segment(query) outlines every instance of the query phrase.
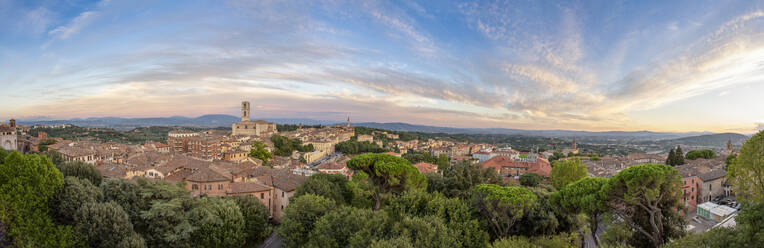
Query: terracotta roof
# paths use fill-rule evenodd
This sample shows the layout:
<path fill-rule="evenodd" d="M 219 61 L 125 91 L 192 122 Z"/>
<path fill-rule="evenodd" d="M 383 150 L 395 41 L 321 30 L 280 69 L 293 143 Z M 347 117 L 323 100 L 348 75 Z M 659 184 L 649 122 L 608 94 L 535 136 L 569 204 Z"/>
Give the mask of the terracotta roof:
<path fill-rule="evenodd" d="M 287 171 L 282 171 L 273 175 L 272 180 L 273 186 L 287 192 L 296 190 L 296 188 L 303 184 L 307 177 L 301 175 L 297 175 Z"/>
<path fill-rule="evenodd" d="M 78 157 L 91 155 L 95 155 L 97 151 L 75 147 L 71 147 L 67 146 L 59 149 L 58 152 L 64 155 L 66 155 L 72 157 Z"/>
<path fill-rule="evenodd" d="M 437 172 L 437 165 L 424 162 L 420 162 L 413 165 L 415 167 L 419 170 L 420 173 L 433 173 Z"/>
<path fill-rule="evenodd" d="M 536 161 L 523 162 L 514 160 L 509 157 L 503 156 L 496 156 L 492 158 L 481 163 L 484 168 L 492 168 L 499 172 L 500 172 L 502 168 L 527 168 L 527 172 L 531 172 L 547 177 L 549 177 L 551 170 L 551 166 L 547 160 L 539 157 Z"/>
<path fill-rule="evenodd" d="M 226 192 L 232 194 L 249 193 L 256 192 L 267 191 L 271 189 L 271 187 L 255 182 L 236 182 L 229 184 L 229 188 Z"/>
<path fill-rule="evenodd" d="M 700 174 L 699 176 L 702 181 L 706 182 L 725 177 L 727 173 L 725 170 L 721 169 L 717 169 L 709 172 Z"/>
<path fill-rule="evenodd" d="M 231 179 L 222 174 L 218 171 L 214 170 L 208 167 L 206 168 L 202 168 L 195 171 L 191 175 L 186 178 L 187 181 L 198 182 L 212 182 L 227 181 Z"/>

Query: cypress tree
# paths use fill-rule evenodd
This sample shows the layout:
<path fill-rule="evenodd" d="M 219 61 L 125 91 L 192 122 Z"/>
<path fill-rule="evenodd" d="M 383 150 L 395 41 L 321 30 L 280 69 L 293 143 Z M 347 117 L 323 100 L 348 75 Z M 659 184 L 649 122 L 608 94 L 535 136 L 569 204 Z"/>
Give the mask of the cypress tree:
<path fill-rule="evenodd" d="M 675 160 L 675 152 L 673 148 L 671 148 L 667 158 L 666 163 L 668 165 L 674 166 Z"/>
<path fill-rule="evenodd" d="M 677 146 L 676 153 L 675 151 L 676 161 L 676 165 L 682 165 L 685 163 L 684 160 L 684 154 L 680 146 Z"/>

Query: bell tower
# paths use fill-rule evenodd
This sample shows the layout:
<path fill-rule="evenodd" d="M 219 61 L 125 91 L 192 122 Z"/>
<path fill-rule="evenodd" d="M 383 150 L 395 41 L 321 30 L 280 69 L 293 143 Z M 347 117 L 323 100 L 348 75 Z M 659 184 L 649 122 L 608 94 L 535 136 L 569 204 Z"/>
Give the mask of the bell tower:
<path fill-rule="evenodd" d="M 241 110 L 241 118 L 242 122 L 246 121 L 250 121 L 250 103 L 247 101 L 242 101 Z"/>

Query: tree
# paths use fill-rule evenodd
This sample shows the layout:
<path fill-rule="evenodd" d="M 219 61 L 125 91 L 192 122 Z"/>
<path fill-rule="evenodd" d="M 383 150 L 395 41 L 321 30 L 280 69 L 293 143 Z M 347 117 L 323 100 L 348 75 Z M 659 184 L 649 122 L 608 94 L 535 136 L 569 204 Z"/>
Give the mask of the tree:
<path fill-rule="evenodd" d="M 449 167 L 450 165 L 450 160 L 447 154 L 440 154 L 437 159 L 437 162 L 438 170 L 441 171 Z"/>
<path fill-rule="evenodd" d="M 472 203 L 473 207 L 488 225 L 494 238 L 507 237 L 510 233 L 516 221 L 522 218 L 524 214 L 536 205 L 537 196 L 529 190 L 525 188 L 517 186 L 512 186 L 504 187 L 493 184 L 482 184 L 476 186 L 473 190 Z"/>
<path fill-rule="evenodd" d="M 454 231 L 453 236 L 459 240 L 463 247 L 484 247 L 488 244 L 489 236 L 481 227 L 478 219 L 472 216 L 472 210 L 467 202 L 457 198 L 447 198 L 438 192 L 432 193 L 428 193 L 421 190 L 412 190 L 392 199 L 385 208 L 393 220 L 400 220 L 407 216 L 414 217 L 425 217 L 429 216 L 436 217 L 442 220 L 447 227 Z"/>
<path fill-rule="evenodd" d="M 356 140 L 350 140 L 342 142 L 335 145 L 335 150 L 347 154 L 373 153 L 379 153 L 387 151 L 379 146 L 375 143 L 367 142 L 369 141 L 360 142 Z"/>
<path fill-rule="evenodd" d="M 120 206 L 113 202 L 101 203 L 90 202 L 83 205 L 79 208 L 74 216 L 75 230 L 86 238 L 89 247 L 115 247 L 122 242 L 122 240 L 134 234 L 133 228 L 127 215 Z"/>
<path fill-rule="evenodd" d="M 519 177 L 519 181 L 521 185 L 529 187 L 533 187 L 537 186 L 540 181 L 543 180 L 543 177 L 535 173 L 530 172 L 532 173 L 526 173 L 522 175 Z"/>
<path fill-rule="evenodd" d="M 0 164 L 2 164 L 4 160 L 10 153 L 7 151 L 1 148 L 0 149 Z"/>
<path fill-rule="evenodd" d="M 761 131 L 744 142 L 737 157 L 729 167 L 728 181 L 732 184 L 738 199 L 753 202 L 764 202 L 764 131 Z"/>
<path fill-rule="evenodd" d="M 607 206 L 615 215 L 623 220 L 630 228 L 638 233 L 649 242 L 649 246 L 658 247 L 671 238 L 681 236 L 684 223 L 677 223 L 675 219 L 678 215 L 677 210 L 682 208 L 680 198 L 682 193 L 677 185 L 682 185 L 678 171 L 666 165 L 650 164 L 642 164 L 625 169 L 609 179 L 608 183 L 603 186 L 600 192 L 601 196 L 607 200 Z M 631 244 L 637 246 L 644 246 L 639 244 Z"/>
<path fill-rule="evenodd" d="M 146 241 L 148 247 L 189 247 L 192 245 L 191 238 L 192 233 L 197 229 L 189 222 L 188 212 L 193 205 L 190 199 L 178 197 L 170 200 L 154 200 L 147 211 L 142 212 L 141 217 L 147 229 L 142 233 Z"/>
<path fill-rule="evenodd" d="M 559 235 L 554 235 L 535 237 L 531 238 L 524 236 L 514 236 L 507 238 L 498 239 L 489 247 L 493 248 L 536 248 L 570 248 L 581 247 L 576 243 L 577 237 L 575 234 L 570 234 L 564 233 Z"/>
<path fill-rule="evenodd" d="M 566 186 L 559 191 L 554 193 L 552 197 L 553 204 L 559 206 L 569 212 L 574 213 L 586 213 L 589 217 L 589 226 L 592 237 L 597 245 L 600 243 L 595 235 L 599 226 L 599 220 L 602 214 L 607 211 L 605 199 L 602 199 L 600 192 L 602 188 L 609 180 L 605 178 L 593 177 L 588 177 L 579 180 Z"/>
<path fill-rule="evenodd" d="M 686 159 L 690 160 L 694 160 L 699 158 L 708 159 L 714 158 L 717 156 L 713 151 L 708 149 L 703 149 L 705 150 L 693 150 L 688 152 L 685 156 Z"/>
<path fill-rule="evenodd" d="M 313 152 L 314 148 L 312 144 L 306 145 L 302 145 L 301 141 L 297 139 L 289 139 L 288 137 L 277 135 L 272 135 L 271 140 L 274 144 L 275 149 L 274 154 L 280 156 L 291 156 L 294 151 L 305 152 Z"/>
<path fill-rule="evenodd" d="M 197 199 L 196 205 L 189 213 L 190 224 L 196 228 L 191 234 L 192 246 L 197 247 L 241 247 L 244 245 L 246 236 L 244 230 L 245 222 L 242 214 L 238 206 L 233 200 L 226 198 L 213 198 L 204 197 Z"/>
<path fill-rule="evenodd" d="M 669 165 L 673 166 L 677 165 L 676 162 L 676 154 L 674 149 L 672 148 L 669 153 L 667 157 L 666 164 Z"/>
<path fill-rule="evenodd" d="M 426 188 L 426 178 L 414 167 L 406 160 L 402 158 L 386 154 L 379 154 L 367 153 L 355 157 L 346 163 L 348 168 L 361 171 L 368 175 L 369 180 L 375 202 L 374 210 L 379 210 L 380 208 L 383 195 L 390 193 L 399 193 L 412 188 Z"/>
<path fill-rule="evenodd" d="M 581 162 L 578 158 L 562 161 L 556 161 L 552 169 L 550 174 L 551 180 L 552 185 L 559 190 L 568 184 L 576 181 L 589 175 L 585 164 Z"/>
<path fill-rule="evenodd" d="M 38 150 L 41 152 L 45 152 L 48 150 L 48 146 L 54 144 L 58 142 L 54 139 L 47 139 L 47 140 L 39 142 L 38 145 Z"/>
<path fill-rule="evenodd" d="M 63 163 L 57 166 L 58 170 L 62 173 L 65 178 L 70 176 L 88 180 L 94 185 L 99 186 L 103 177 L 100 172 L 93 166 L 89 164 L 82 162 L 70 162 L 66 163 Z"/>
<path fill-rule="evenodd" d="M 244 195 L 242 196 L 236 196 L 232 197 L 238 206 L 242 214 L 244 221 L 244 229 L 246 244 L 251 245 L 257 244 L 269 236 L 268 227 L 269 209 L 258 199 L 256 197 L 249 195 Z"/>
<path fill-rule="evenodd" d="M 724 170 L 727 171 L 729 170 L 729 166 L 735 162 L 733 161 L 737 158 L 737 154 L 729 154 L 725 159 L 725 165 Z"/>
<path fill-rule="evenodd" d="M 475 185 L 484 184 L 502 184 L 504 183 L 501 177 L 494 169 L 488 168 L 484 168 L 477 164 L 473 164 L 466 161 L 460 161 L 440 172 L 443 174 L 442 179 L 436 176 L 431 176 L 428 178 L 428 191 L 431 192 L 437 191 L 442 193 L 448 197 L 458 197 L 464 199 L 469 199 L 471 196 L 471 191 Z M 431 182 L 435 184 L 431 187 L 429 185 Z"/>
<path fill-rule="evenodd" d="M 3 162 L 0 166 L 0 221 L 5 227 L 8 236 L 16 247 L 63 247 L 72 245 L 74 241 L 71 228 L 66 226 L 56 226 L 49 214 L 49 202 L 55 194 L 64 184 L 63 176 L 54 166 L 49 158 L 32 154 L 23 155 L 14 151 L 5 157 Z"/>
<path fill-rule="evenodd" d="M 335 203 L 331 200 L 320 196 L 309 194 L 291 199 L 293 200 L 285 210 L 283 218 L 278 233 L 280 237 L 284 239 L 284 242 L 287 247 L 301 247 L 309 242 L 310 238 L 309 234 L 314 228 L 314 223 L 325 214 L 335 207 Z"/>
<path fill-rule="evenodd" d="M 677 146 L 676 150 L 675 151 L 676 160 L 675 161 L 676 165 L 681 165 L 685 164 L 685 156 L 681 148 L 681 146 Z"/>
<path fill-rule="evenodd" d="M 263 165 L 267 165 L 269 161 L 272 157 L 271 153 L 266 149 L 264 144 L 263 143 L 259 141 L 255 141 L 249 155 L 251 157 L 259 159 L 263 161 Z"/>
<path fill-rule="evenodd" d="M 53 198 L 52 211 L 54 215 L 59 223 L 72 223 L 75 215 L 80 207 L 87 203 L 96 203 L 103 200 L 103 195 L 101 191 L 98 187 L 94 186 L 87 180 L 74 177 L 66 177 L 63 186 Z"/>
<path fill-rule="evenodd" d="M 143 203 L 141 195 L 141 188 L 134 182 L 129 180 L 112 178 L 103 180 L 100 186 L 101 192 L 103 193 L 104 201 L 109 202 L 113 202 L 121 206 L 128 215 L 134 228 L 138 232 L 143 232 L 145 229 L 140 215 L 143 208 L 148 209 L 148 205 Z"/>
<path fill-rule="evenodd" d="M 409 239 L 414 247 L 431 247 L 433 248 L 454 246 L 458 247 L 461 246 L 461 242 L 456 237 L 456 232 L 445 225 L 442 219 L 432 216 L 427 216 L 423 217 L 405 217 L 400 221 L 393 224 L 389 236 L 394 237 L 405 237 Z"/>
<path fill-rule="evenodd" d="M 321 217 L 315 222 L 314 227 L 310 232 L 309 239 L 307 246 L 312 247 L 368 247 L 371 242 L 376 238 L 385 236 L 387 226 L 389 219 L 387 213 L 383 211 L 375 211 L 368 209 L 362 209 L 351 207 L 340 207 L 329 212 Z"/>
<path fill-rule="evenodd" d="M 292 197 L 296 197 L 307 194 L 312 194 L 322 196 L 332 200 L 339 205 L 351 204 L 353 196 L 353 190 L 348 183 L 349 182 L 345 176 L 337 174 L 330 174 L 318 173 L 307 178 L 303 184 L 298 187 L 294 196 Z"/>

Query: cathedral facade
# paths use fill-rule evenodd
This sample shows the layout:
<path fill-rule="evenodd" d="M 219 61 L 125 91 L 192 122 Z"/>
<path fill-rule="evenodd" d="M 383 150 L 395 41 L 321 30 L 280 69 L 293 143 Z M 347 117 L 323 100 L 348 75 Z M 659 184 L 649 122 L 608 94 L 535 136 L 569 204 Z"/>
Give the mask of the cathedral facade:
<path fill-rule="evenodd" d="M 232 135 L 259 136 L 266 136 L 271 135 L 277 133 L 277 128 L 275 123 L 271 123 L 263 120 L 259 120 L 253 121 L 250 118 L 250 103 L 247 101 L 243 101 L 241 105 L 241 122 L 234 123 L 232 126 Z"/>

